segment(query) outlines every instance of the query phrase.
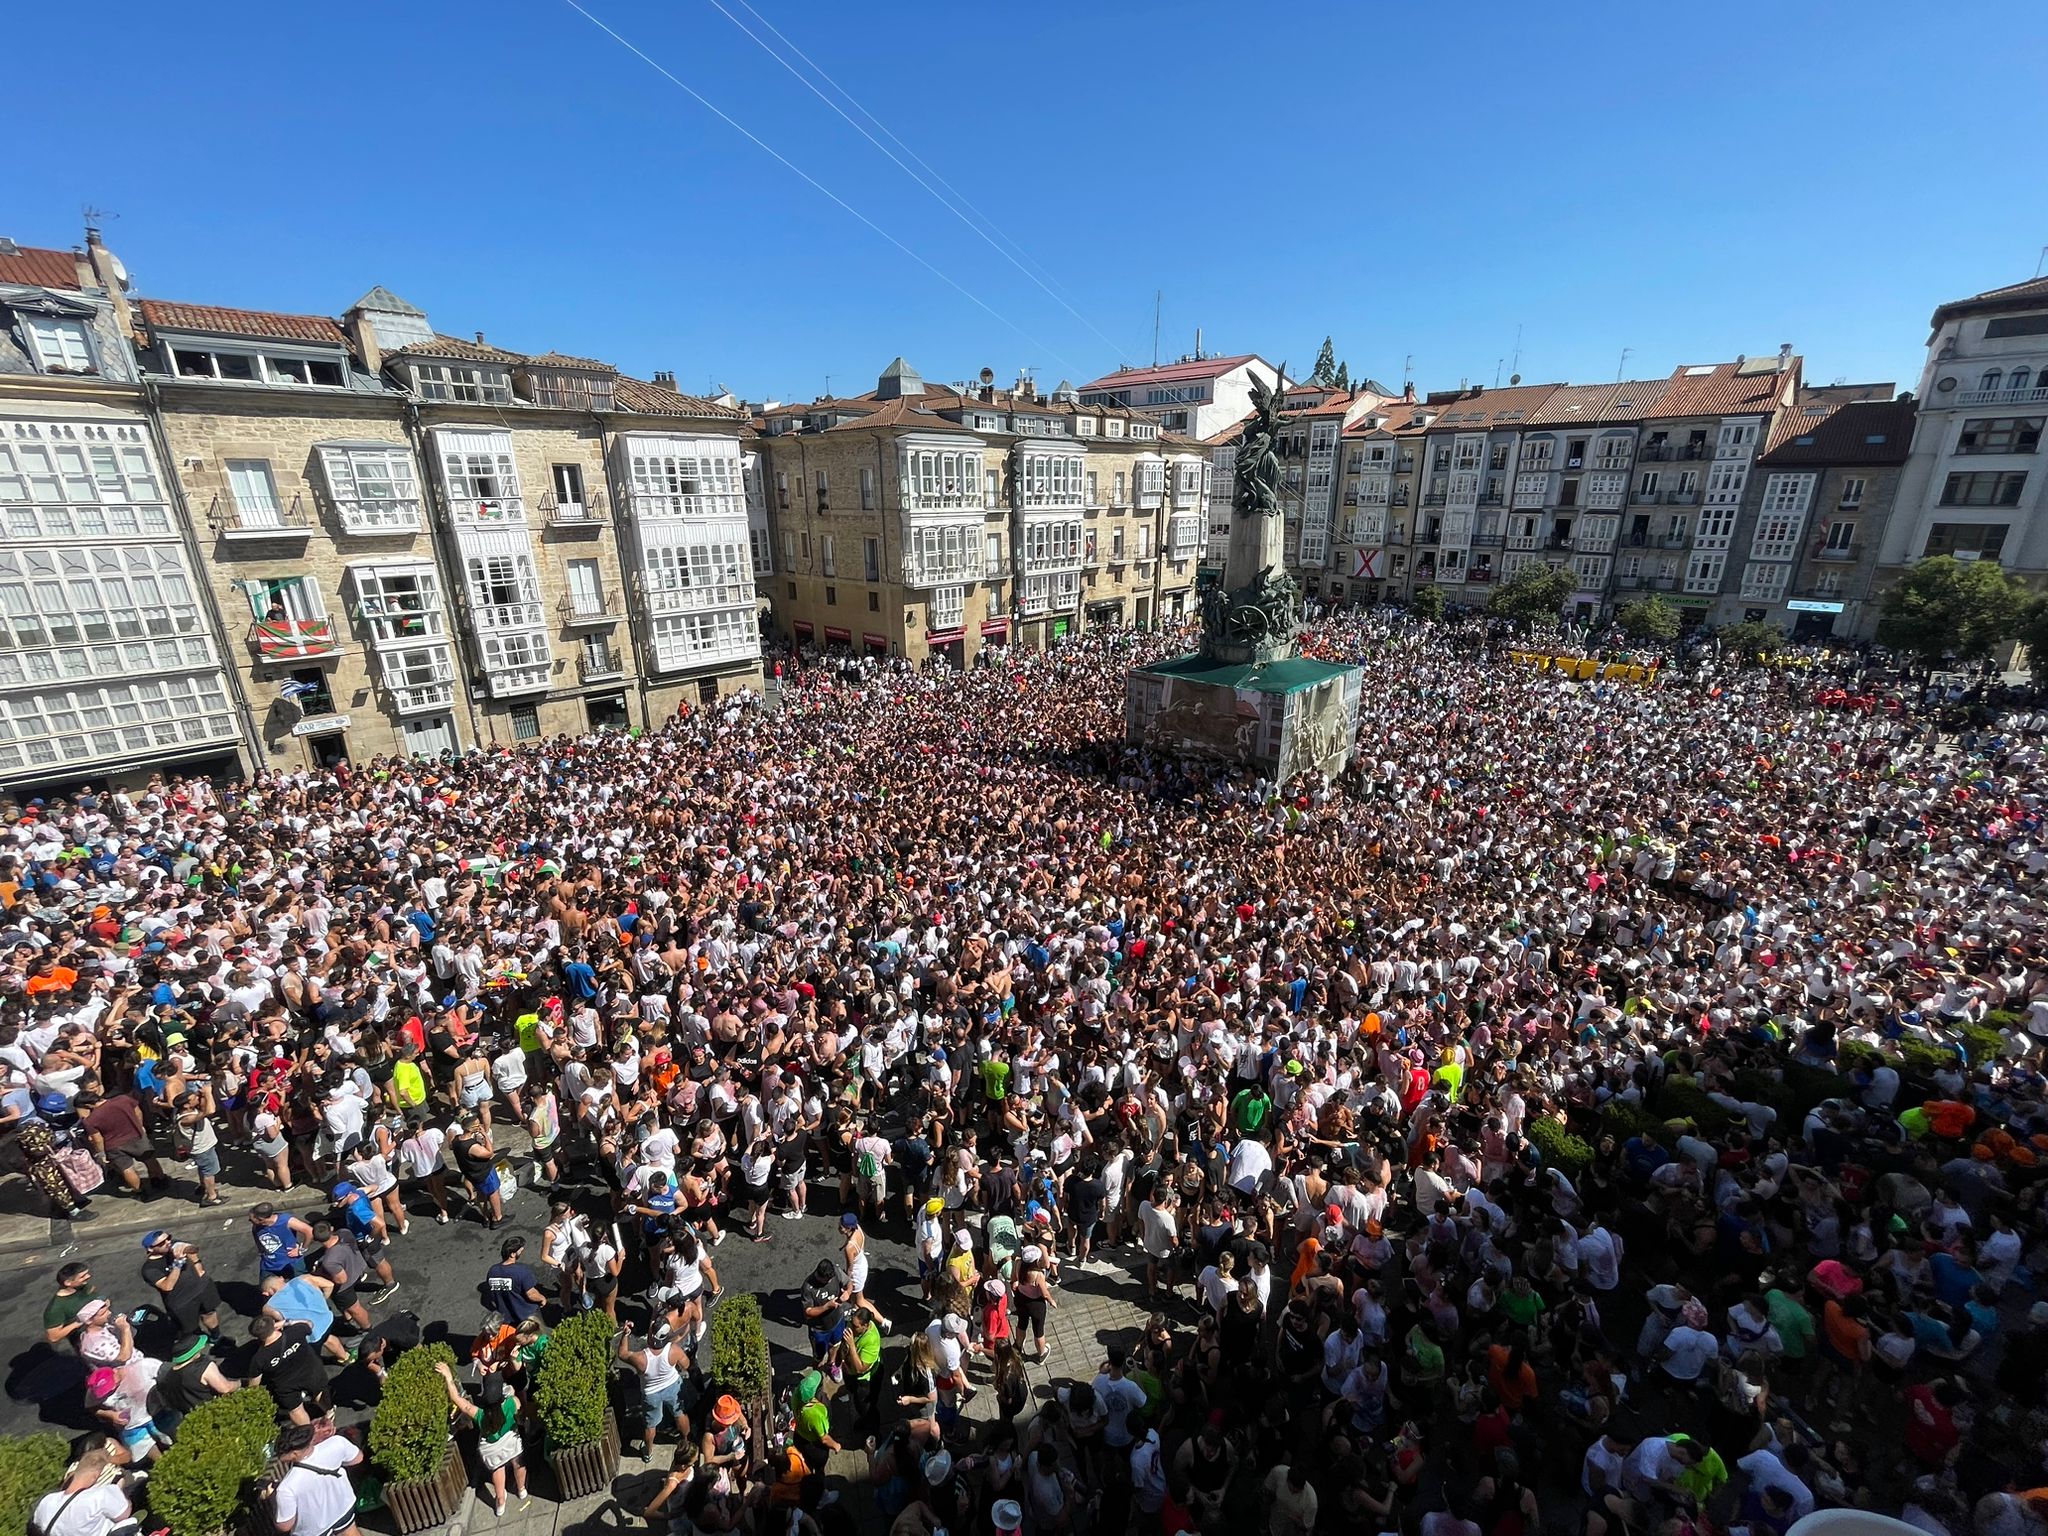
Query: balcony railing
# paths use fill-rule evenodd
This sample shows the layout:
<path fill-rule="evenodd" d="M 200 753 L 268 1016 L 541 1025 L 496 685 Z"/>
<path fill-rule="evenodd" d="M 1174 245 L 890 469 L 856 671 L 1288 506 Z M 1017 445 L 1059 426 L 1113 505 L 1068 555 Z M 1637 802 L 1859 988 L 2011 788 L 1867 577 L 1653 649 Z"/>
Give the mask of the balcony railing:
<path fill-rule="evenodd" d="M 543 628 L 545 623 L 543 604 L 537 600 L 518 601 L 505 603 L 481 601 L 472 597 L 470 605 L 472 619 L 477 629 L 495 631 Z"/>
<path fill-rule="evenodd" d="M 513 697 L 535 692 L 545 691 L 551 686 L 552 664 L 550 660 L 487 670 L 487 688 L 493 698 Z"/>
<path fill-rule="evenodd" d="M 621 653 L 615 648 L 608 648 L 597 653 L 587 649 L 578 653 L 577 664 L 580 679 L 584 682 L 618 678 L 624 675 L 624 665 Z"/>
<path fill-rule="evenodd" d="M 381 500 L 350 498 L 336 501 L 336 512 L 344 532 L 355 535 L 408 534 L 420 531 L 424 522 L 422 501 L 416 497 Z"/>
<path fill-rule="evenodd" d="M 2048 385 L 2017 390 L 2006 388 L 1991 390 L 1966 390 L 1955 393 L 1954 403 L 1959 406 L 2003 405 L 2035 404 L 2048 402 Z"/>
<path fill-rule="evenodd" d="M 1852 543 L 1846 546 L 1824 546 L 1814 551 L 1812 558 L 1817 561 L 1838 562 L 1852 562 L 1861 557 L 1861 543 Z"/>
<path fill-rule="evenodd" d="M 216 537 L 229 541 L 272 539 L 304 539 L 311 535 L 313 521 L 301 494 L 295 494 L 287 506 L 241 507 L 230 497 L 214 496 L 205 519 Z"/>
<path fill-rule="evenodd" d="M 1427 506 L 1441 506 L 1447 503 L 1447 492 L 1425 492 L 1422 498 L 1422 505 Z"/>
<path fill-rule="evenodd" d="M 487 527 L 523 523 L 525 519 L 525 502 L 523 496 L 459 497 L 452 494 L 449 499 L 452 518 L 458 525 Z"/>
<path fill-rule="evenodd" d="M 1471 584 L 1483 584 L 1490 583 L 1493 578 L 1493 572 L 1487 568 L 1473 568 L 1466 573 L 1465 580 Z"/>
<path fill-rule="evenodd" d="M 1693 461 L 1706 459 L 1711 451 L 1708 443 L 1688 443 L 1683 444 L 1661 443 L 1647 443 L 1638 448 L 1636 459 L 1656 462 Z"/>
<path fill-rule="evenodd" d="M 913 557 L 905 560 L 902 566 L 902 580 L 904 585 L 921 589 L 932 589 L 982 579 L 982 562 L 921 562 Z"/>
<path fill-rule="evenodd" d="M 617 614 L 612 592 L 602 588 L 594 593 L 571 593 L 563 597 L 558 605 L 558 614 L 563 625 L 569 627 L 609 624 L 616 621 Z"/>
<path fill-rule="evenodd" d="M 993 501 L 986 502 L 981 488 L 972 486 L 943 486 L 932 488 L 904 490 L 900 495 L 900 510 L 905 512 L 982 511 L 994 505 Z"/>
<path fill-rule="evenodd" d="M 595 528 L 606 522 L 606 495 L 602 489 L 586 490 L 582 501 L 561 501 L 552 490 L 543 495 L 539 503 L 548 527 L 558 529 Z"/>
<path fill-rule="evenodd" d="M 751 606 L 755 603 L 755 590 L 750 582 L 733 581 L 686 587 L 649 586 L 641 580 L 641 595 L 647 611 L 658 615 Z"/>
<path fill-rule="evenodd" d="M 1674 505 L 1694 505 L 1698 500 L 1698 490 L 1672 490 L 1665 497 L 1666 503 Z"/>
<path fill-rule="evenodd" d="M 626 515 L 637 520 L 696 521 L 739 520 L 745 517 L 745 497 L 739 490 L 683 493 L 631 492 L 621 506 Z M 789 511 L 788 501 L 781 501 L 780 510 Z M 598 502 L 599 515 L 602 516 L 602 503 Z"/>
<path fill-rule="evenodd" d="M 1602 455 L 1596 458 L 1595 463 L 1596 468 L 1607 470 L 1625 469 L 1630 466 L 1631 458 L 1627 453 Z"/>
<path fill-rule="evenodd" d="M 271 619 L 253 621 L 247 633 L 247 639 L 252 649 L 265 661 L 274 662 L 334 656 L 340 652 L 341 645 L 330 620 L 324 616 L 313 619 Z"/>

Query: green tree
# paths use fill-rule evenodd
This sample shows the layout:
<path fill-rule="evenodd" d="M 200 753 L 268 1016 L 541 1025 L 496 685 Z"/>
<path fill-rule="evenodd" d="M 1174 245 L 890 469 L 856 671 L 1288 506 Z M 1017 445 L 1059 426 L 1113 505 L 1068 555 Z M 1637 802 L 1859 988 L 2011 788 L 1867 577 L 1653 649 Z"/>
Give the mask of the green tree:
<path fill-rule="evenodd" d="M 1418 588 L 1410 595 L 1408 606 L 1411 612 L 1433 620 L 1442 618 L 1446 604 L 1446 595 L 1440 587 L 1429 585 Z"/>
<path fill-rule="evenodd" d="M 1575 577 L 1566 567 L 1533 564 L 1521 567 L 1491 593 L 1487 605 L 1489 613 L 1521 622 L 1556 621 L 1575 588 Z"/>
<path fill-rule="evenodd" d="M 1334 378 L 1334 387 L 1341 391 L 1348 391 L 1352 388 L 1352 384 L 1348 368 L 1348 362 L 1339 361 Z"/>
<path fill-rule="evenodd" d="M 1308 382 L 1313 385 L 1326 388 L 1334 385 L 1337 365 L 1332 338 L 1326 334 Z"/>
<path fill-rule="evenodd" d="M 1675 608 L 1655 593 L 1622 606 L 1616 614 L 1616 624 L 1632 639 L 1642 641 L 1668 641 L 1676 637 L 1680 628 L 1680 616 Z"/>
<path fill-rule="evenodd" d="M 1775 655 L 1784 649 L 1786 637 L 1779 627 L 1758 621 L 1747 620 L 1717 628 L 1715 632 L 1725 655 L 1737 657 L 1745 661 Z"/>
<path fill-rule="evenodd" d="M 2026 646 L 2033 679 L 2037 686 L 2048 686 L 2048 598 L 2036 598 L 2030 602 L 2020 622 L 2018 637 Z"/>
<path fill-rule="evenodd" d="M 2027 587 L 1991 560 L 1959 561 L 1947 555 L 1919 560 L 1884 595 L 1875 638 L 1886 647 L 1907 653 L 1929 667 L 1951 656 L 1966 663 L 1985 659 L 1999 643 L 2019 637 L 2031 604 Z"/>

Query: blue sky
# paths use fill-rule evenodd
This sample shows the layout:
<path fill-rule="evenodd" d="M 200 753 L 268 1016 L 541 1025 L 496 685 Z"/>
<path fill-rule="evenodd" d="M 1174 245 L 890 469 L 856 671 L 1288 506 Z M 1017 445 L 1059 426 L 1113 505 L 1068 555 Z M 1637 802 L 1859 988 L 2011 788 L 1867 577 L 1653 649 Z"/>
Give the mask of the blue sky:
<path fill-rule="evenodd" d="M 427 309 L 439 329 L 533 351 L 555 348 L 776 399 L 866 388 L 895 352 L 938 380 L 1032 367 L 1043 384 L 1151 359 L 1155 291 L 1164 291 L 1162 351 L 1255 351 L 1305 370 L 1326 331 L 1353 368 L 1398 386 L 1406 357 L 1421 388 L 1505 378 L 1519 325 L 1524 379 L 1611 380 L 1627 347 L 1629 377 L 1796 343 L 1811 379 L 1915 381 L 1935 303 L 2032 276 L 2048 233 L 2048 6 L 2017 4 L 1291 5 L 1114 0 L 1037 6 L 752 4 L 1002 232 L 987 241 L 923 190 L 706 0 L 580 0 L 592 13 L 888 233 L 862 223 L 560 0 L 171 7 L 107 0 L 77 44 L 104 50 L 97 68 L 20 70 L 10 84 L 15 140 L 0 232 L 28 244 L 72 244 L 86 203 L 117 212 L 106 233 L 149 295 L 236 306 L 334 313 L 378 282 Z M 770 44 L 776 40 L 741 0 L 717 0 Z"/>

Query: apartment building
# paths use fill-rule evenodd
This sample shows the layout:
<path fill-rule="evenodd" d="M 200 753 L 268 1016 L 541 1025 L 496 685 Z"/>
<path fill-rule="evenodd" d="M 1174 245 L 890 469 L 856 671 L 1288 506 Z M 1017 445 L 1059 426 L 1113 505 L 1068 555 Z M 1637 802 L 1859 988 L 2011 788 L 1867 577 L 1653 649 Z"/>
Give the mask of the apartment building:
<path fill-rule="evenodd" d="M 756 441 L 780 561 L 771 596 L 778 626 L 795 643 L 969 665 L 987 642 L 1040 648 L 1091 623 L 1146 626 L 1191 610 L 1197 563 L 1205 543 L 1206 464 L 1195 445 L 1163 435 L 1156 422 L 1124 407 L 1082 405 L 1067 385 L 1042 395 L 1027 378 L 1002 391 L 991 382 L 934 387 L 898 357 L 868 393 L 764 411 Z"/>
<path fill-rule="evenodd" d="M 1933 313 L 1911 452 L 1901 476 L 1896 509 L 1882 537 L 1878 560 L 1882 579 L 1929 555 L 1996 560 L 2008 570 L 2035 580 L 2048 575 L 2048 492 L 2039 466 L 2043 428 L 2048 422 L 2048 278 L 2038 278 L 1941 305 Z"/>
<path fill-rule="evenodd" d="M 1409 530 L 1415 509 L 1417 477 L 1428 427 L 1442 409 L 1417 400 L 1411 385 L 1401 398 L 1381 401 L 1347 426 L 1341 438 L 1342 488 L 1334 575 L 1327 589 L 1331 601 L 1369 604 L 1406 596 L 1409 573 Z"/>
<path fill-rule="evenodd" d="M 401 392 L 364 365 L 334 318 L 139 299 L 134 306 L 139 357 L 156 399 L 164 442 L 201 544 L 204 574 L 223 620 L 225 652 L 249 701 L 256 767 L 291 771 L 377 756 L 461 749 L 476 740 L 459 684 L 454 635 Z"/>
<path fill-rule="evenodd" d="M 1894 503 L 1912 442 L 1916 405 L 1911 397 L 1896 398 L 1891 384 L 1803 388 L 1793 410 L 1781 414 L 1749 485 L 1734 544 L 1742 553 L 1739 580 L 1732 569 L 1709 619 L 1716 624 L 1750 620 L 1775 624 L 1801 643 L 1873 632 L 1877 613 L 1869 600 L 1877 567 L 1878 537 Z"/>
<path fill-rule="evenodd" d="M 126 272 L 91 229 L 84 247 L 63 251 L 0 243 L 0 599 L 0 786 L 15 794 L 92 779 L 142 780 L 156 770 L 234 773 L 244 768 L 244 713 L 220 651 L 220 626 L 151 416 L 147 388 L 128 341 L 132 320 Z"/>
<path fill-rule="evenodd" d="M 1735 529 L 1757 456 L 1766 448 L 1778 416 L 1794 407 L 1800 386 L 1801 361 L 1787 344 L 1774 356 L 1678 367 L 1643 415 L 1636 458 L 1641 470 L 1655 470 L 1669 510 L 1652 521 L 1662 531 L 1654 567 L 1643 564 L 1688 625 L 1702 622 L 1715 606 L 1731 564 L 1742 564 L 1735 552 Z"/>
<path fill-rule="evenodd" d="M 1162 430 L 1202 442 L 1241 422 L 1251 409 L 1251 387 L 1255 378 L 1269 390 L 1281 386 L 1280 371 L 1254 353 L 1221 357 L 1188 356 L 1173 363 L 1145 368 L 1123 368 L 1080 387 L 1076 403 L 1088 406 L 1109 406 L 1130 409 L 1154 421 Z"/>
<path fill-rule="evenodd" d="M 1537 559 L 1535 545 L 1510 538 L 1507 517 L 1510 484 L 1518 488 L 1517 505 L 1541 505 L 1536 498 L 1551 494 L 1541 483 L 1562 472 L 1563 460 L 1551 454 L 1559 434 L 1526 431 L 1561 385 L 1548 383 L 1433 393 L 1428 400 L 1436 409 L 1423 434 L 1419 465 L 1417 509 L 1411 526 L 1413 557 L 1408 573 L 1411 586 L 1438 585 L 1452 601 L 1476 605 L 1486 602 L 1494 583 L 1513 571 L 1516 549 L 1522 559 Z"/>

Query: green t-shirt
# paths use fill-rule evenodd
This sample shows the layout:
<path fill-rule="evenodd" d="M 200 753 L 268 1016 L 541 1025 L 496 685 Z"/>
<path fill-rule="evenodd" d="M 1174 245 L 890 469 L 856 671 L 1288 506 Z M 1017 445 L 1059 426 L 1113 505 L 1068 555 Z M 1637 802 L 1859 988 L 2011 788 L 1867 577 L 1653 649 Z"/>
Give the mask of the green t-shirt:
<path fill-rule="evenodd" d="M 863 1379 L 879 1364 L 882 1346 L 882 1337 L 879 1327 L 870 1321 L 864 1330 L 854 1338 L 856 1353 L 861 1369 L 860 1373 Z"/>
<path fill-rule="evenodd" d="M 1417 1374 L 1424 1377 L 1441 1377 L 1444 1369 L 1444 1355 L 1440 1345 L 1426 1336 L 1419 1325 L 1410 1329 L 1407 1338 L 1407 1346 Z"/>
<path fill-rule="evenodd" d="M 1006 1098 L 1008 1081 L 1011 1073 L 1010 1063 L 1000 1058 L 991 1058 L 981 1063 L 980 1070 L 986 1098 L 993 1102 Z"/>
<path fill-rule="evenodd" d="M 1256 1130 L 1261 1127 L 1272 1106 L 1271 1098 L 1261 1089 L 1248 1088 L 1239 1092 L 1232 1104 L 1232 1115 L 1239 1128 L 1248 1131 Z"/>
<path fill-rule="evenodd" d="M 68 1295 L 60 1294 L 52 1296 L 45 1309 L 43 1321 L 46 1329 L 67 1327 L 76 1322 L 78 1315 L 89 1302 L 99 1299 L 97 1291 L 81 1290 Z"/>
<path fill-rule="evenodd" d="M 1511 1289 L 1501 1295 L 1499 1304 L 1503 1313 L 1519 1326 L 1530 1328 L 1547 1305 L 1540 1293 L 1532 1289 L 1525 1295 L 1517 1293 Z"/>
<path fill-rule="evenodd" d="M 814 1399 L 796 1412 L 793 1428 L 798 1437 L 815 1444 L 820 1443 L 829 1432 L 829 1410 L 825 1404 Z"/>
<path fill-rule="evenodd" d="M 1771 1325 L 1778 1334 L 1784 1356 L 1794 1360 L 1806 1358 L 1815 1337 L 1816 1327 L 1813 1317 L 1797 1299 L 1785 1292 L 1774 1288 L 1766 1293 L 1767 1314 Z"/>

